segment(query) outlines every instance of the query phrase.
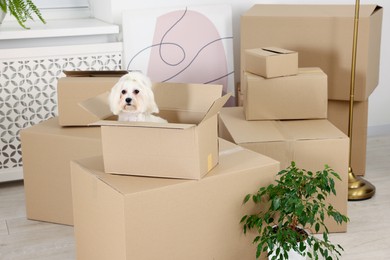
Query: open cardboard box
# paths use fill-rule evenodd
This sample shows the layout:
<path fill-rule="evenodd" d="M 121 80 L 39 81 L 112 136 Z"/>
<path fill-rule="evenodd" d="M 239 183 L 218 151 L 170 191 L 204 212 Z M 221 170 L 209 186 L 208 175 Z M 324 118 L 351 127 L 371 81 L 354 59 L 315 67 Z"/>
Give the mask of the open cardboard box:
<path fill-rule="evenodd" d="M 267 78 L 271 78 L 285 76 L 294 75 L 298 73 L 298 53 L 294 51 L 284 49 L 276 47 L 265 47 L 259 48 L 249 49 L 245 50 L 245 60 L 246 64 L 243 70 Z"/>
<path fill-rule="evenodd" d="M 270 157 L 280 162 L 282 170 L 290 165 L 291 161 L 295 161 L 298 167 L 312 171 L 317 171 L 323 169 L 325 164 L 329 165 L 335 171 L 340 174 L 342 181 L 336 181 L 336 186 L 337 196 L 331 196 L 326 199 L 343 214 L 347 215 L 348 175 L 349 139 L 346 135 L 326 119 L 306 120 L 266 121 L 249 121 L 245 120 L 243 107 L 226 107 L 221 109 L 219 116 L 220 120 L 219 125 L 219 133 L 221 138 L 231 141 L 245 148 Z M 346 231 L 347 225 L 334 225 L 328 216 L 325 221 L 330 232 L 342 232 Z"/>
<path fill-rule="evenodd" d="M 79 104 L 92 114 L 102 120 L 90 124 L 101 126 L 102 143 L 105 172 L 116 174 L 192 179 L 199 179 L 218 164 L 218 145 L 217 114 L 232 94 L 227 94 L 222 97 L 222 85 L 200 84 L 168 83 L 156 83 L 153 87 L 156 102 L 160 110 L 159 116 L 167 119 L 169 123 L 135 122 L 119 122 L 114 119 L 108 105 L 108 93 L 84 101 Z"/>

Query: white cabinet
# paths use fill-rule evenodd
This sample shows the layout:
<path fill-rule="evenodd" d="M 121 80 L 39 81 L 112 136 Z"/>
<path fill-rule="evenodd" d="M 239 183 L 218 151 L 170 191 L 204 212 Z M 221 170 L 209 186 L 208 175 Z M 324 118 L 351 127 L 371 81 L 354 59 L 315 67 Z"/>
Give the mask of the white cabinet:
<path fill-rule="evenodd" d="M 47 37 L 37 40 L 42 33 L 21 32 L 34 35 L 22 39 L 12 36 L 12 31 L 2 34 L 4 30 L 0 27 L 0 67 L 0 182 L 5 181 L 17 180 L 22 178 L 22 159 L 20 138 L 19 133 L 21 129 L 31 126 L 49 118 L 57 116 L 57 95 L 56 91 L 58 78 L 62 76 L 62 70 L 120 70 L 122 66 L 122 42 L 110 42 L 106 40 L 97 40 L 97 37 L 103 36 L 107 39 L 120 30 L 113 24 L 109 31 L 100 30 L 96 27 L 92 28 L 85 27 L 85 35 L 89 35 L 89 39 L 80 39 L 83 35 L 81 28 L 76 28 L 71 32 L 66 33 L 64 29 L 53 28 L 45 32 Z M 75 44 L 58 45 L 58 37 L 63 38 L 66 43 L 72 42 Z M 34 42 L 34 47 L 19 47 L 23 45 L 28 46 L 30 42 Z M 91 30 L 96 30 L 95 34 L 91 36 Z M 68 35 L 77 32 L 78 36 Z M 18 48 L 9 48 L 13 45 Z M 59 36 L 52 36 L 59 33 Z"/>

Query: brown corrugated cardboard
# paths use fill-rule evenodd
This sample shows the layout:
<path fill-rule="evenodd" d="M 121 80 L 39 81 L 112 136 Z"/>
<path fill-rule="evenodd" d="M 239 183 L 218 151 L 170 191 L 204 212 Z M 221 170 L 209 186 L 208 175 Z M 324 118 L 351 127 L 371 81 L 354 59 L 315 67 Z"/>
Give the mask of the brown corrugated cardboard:
<path fill-rule="evenodd" d="M 243 77 L 245 62 L 244 50 L 264 46 L 275 46 L 299 52 L 299 67 L 320 67 L 328 76 L 329 89 L 328 94 L 329 99 L 336 100 L 349 100 L 349 94 L 354 15 L 354 5 L 277 5 L 257 4 L 242 15 L 240 28 L 241 44 L 241 82 Z M 360 9 L 358 49 L 357 54 L 355 101 L 365 101 L 378 84 L 379 78 L 380 45 L 383 8 L 376 5 L 361 5 Z"/>
<path fill-rule="evenodd" d="M 245 59 L 245 65 L 243 70 L 267 78 L 271 78 L 285 76 L 294 75 L 298 73 L 298 53 L 294 51 L 284 49 L 276 47 L 268 47 L 262 48 L 248 49 L 244 51 Z"/>
<path fill-rule="evenodd" d="M 368 113 L 368 101 L 363 101 L 359 102 L 354 102 L 354 109 L 353 113 L 354 115 L 352 131 L 352 135 L 351 166 L 353 171 L 355 175 L 365 175 L 366 169 L 366 161 L 367 139 Z M 343 101 L 329 100 L 328 107 L 328 120 L 332 123 L 347 135 L 348 135 L 349 107 L 349 101 Z"/>
<path fill-rule="evenodd" d="M 244 74 L 247 90 L 244 94 L 244 107 L 246 120 L 301 119 L 312 119 L 327 118 L 327 75 L 319 68 L 299 68 L 298 75 L 273 78 L 268 79 L 249 73 Z"/>
<path fill-rule="evenodd" d="M 233 142 L 243 147 L 260 153 L 280 161 L 282 169 L 287 167 L 291 161 L 295 161 L 298 167 L 313 171 L 321 170 L 327 164 L 340 174 L 342 181 L 336 183 L 337 197 L 331 196 L 329 200 L 341 213 L 346 214 L 347 210 L 348 174 L 349 138 L 327 120 L 322 119 L 314 120 L 265 121 L 249 121 L 245 120 L 243 107 L 221 108 L 219 128 L 220 137 Z M 327 222 L 328 226 L 330 232 L 339 232 L 346 231 L 346 225 L 336 225 L 331 222 Z"/>
<path fill-rule="evenodd" d="M 220 97 L 222 93 L 222 85 L 163 83 L 157 83 L 154 87 L 155 98 L 160 108 L 160 115 L 170 123 L 130 122 L 121 122 L 109 120 L 102 120 L 95 123 L 101 126 L 102 132 L 103 156 L 106 173 L 146 176 L 193 179 L 199 179 L 218 164 L 218 147 L 217 114 L 229 98 L 230 94 Z M 81 104 L 93 114 L 97 107 L 100 115 L 107 115 L 101 110 L 104 105 L 101 101 L 106 99 L 99 98 L 87 101 Z"/>
<path fill-rule="evenodd" d="M 253 207 L 241 205 L 246 194 L 256 192 L 259 186 L 273 183 L 280 164 L 274 160 L 224 141 L 220 139 L 220 164 L 199 181 L 189 180 L 139 177 L 104 174 L 102 157 L 82 159 L 72 163 L 72 186 L 74 205 L 75 232 L 77 259 L 114 259 L 118 260 L 125 259 L 222 259 L 226 260 L 247 259 L 254 259 L 256 248 L 252 243 L 254 233 L 243 235 L 240 219 L 245 214 L 255 213 Z"/>
<path fill-rule="evenodd" d="M 65 71 L 66 77 L 60 78 L 58 81 L 57 92 L 58 106 L 59 124 L 63 126 L 86 126 L 91 123 L 95 122 L 100 119 L 94 115 L 89 113 L 78 104 L 87 99 L 92 98 L 108 91 L 115 85 L 118 80 L 118 78 L 126 73 L 125 71 Z"/>
<path fill-rule="evenodd" d="M 27 218 L 37 220 L 69 225 L 73 225 L 73 221 L 70 176 L 70 160 L 102 154 L 100 136 L 100 129 L 97 127 L 85 127 L 65 128 L 58 125 L 58 118 L 52 118 L 34 126 L 21 130 L 21 139 L 23 158 L 24 186 L 25 190 L 26 208 Z"/>

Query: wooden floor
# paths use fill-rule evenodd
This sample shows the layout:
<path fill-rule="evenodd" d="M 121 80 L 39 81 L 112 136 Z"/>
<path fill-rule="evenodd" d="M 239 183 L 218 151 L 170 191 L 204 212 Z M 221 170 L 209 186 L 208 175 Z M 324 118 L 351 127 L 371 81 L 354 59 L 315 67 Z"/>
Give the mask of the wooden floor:
<path fill-rule="evenodd" d="M 341 259 L 345 260 L 390 259 L 390 157 L 390 132 L 370 135 L 368 139 L 367 156 L 367 169 L 365 178 L 374 184 L 377 190 L 376 194 L 372 199 L 348 203 L 349 216 L 352 221 L 348 224 L 348 233 L 331 234 L 331 240 L 342 245 L 345 251 Z M 59 259 L 75 259 L 75 246 L 72 227 L 26 220 L 23 184 L 21 181 L 12 183 L 0 184 L 0 260 L 13 259 L 17 260 L 24 259 L 48 259 L 52 260 Z"/>

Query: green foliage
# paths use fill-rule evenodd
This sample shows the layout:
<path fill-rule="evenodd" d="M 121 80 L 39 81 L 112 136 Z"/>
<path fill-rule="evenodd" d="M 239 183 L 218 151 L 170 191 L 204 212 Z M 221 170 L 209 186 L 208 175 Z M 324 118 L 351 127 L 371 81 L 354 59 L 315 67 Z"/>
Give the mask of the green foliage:
<path fill-rule="evenodd" d="M 275 259 L 283 260 L 288 258 L 287 252 L 292 249 L 298 252 L 303 256 L 307 255 L 310 259 L 317 259 L 321 256 L 325 259 L 338 259 L 343 249 L 340 245 L 333 245 L 328 238 L 328 230 L 324 222 L 326 216 L 333 218 L 337 224 L 341 224 L 349 221 L 348 217 L 341 214 L 325 201 L 328 196 L 332 194 L 336 195 L 335 184 L 335 179 L 341 180 L 339 175 L 326 165 L 324 170 L 315 172 L 307 171 L 296 167 L 295 162 L 291 162 L 291 165 L 278 173 L 276 183 L 265 187 L 261 187 L 256 193 L 246 195 L 243 202 L 244 204 L 251 200 L 256 204 L 262 205 L 266 209 L 262 209 L 256 214 L 243 216 L 240 222 L 243 226 L 243 230 L 245 234 L 250 230 L 254 230 L 259 234 L 252 242 L 257 245 L 256 257 L 258 258 L 262 252 L 269 251 L 269 254 L 276 253 Z M 314 229 L 316 233 L 322 228 L 323 232 L 321 240 L 314 236 L 298 232 L 304 228 Z M 305 238 L 310 250 L 305 251 L 306 247 L 304 242 Z"/>
<path fill-rule="evenodd" d="M 23 28 L 28 29 L 25 25 L 25 22 L 27 22 L 27 20 L 34 20 L 33 15 L 34 14 L 44 23 L 46 23 L 39 10 L 36 5 L 31 1 L 33 0 L 0 0 L 0 7 L 2 11 L 6 13 L 8 12 L 13 16 L 15 17 L 17 21 Z"/>

